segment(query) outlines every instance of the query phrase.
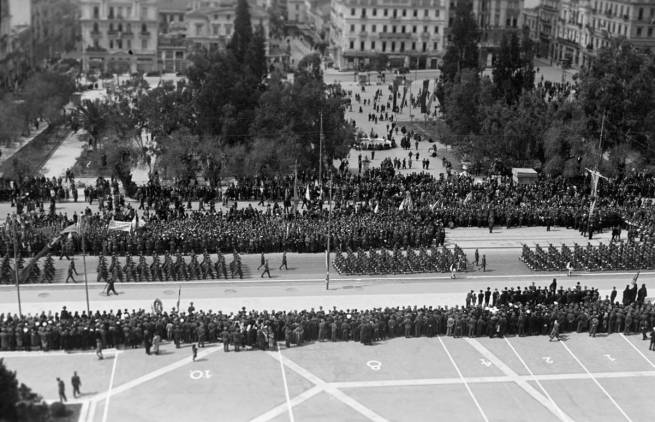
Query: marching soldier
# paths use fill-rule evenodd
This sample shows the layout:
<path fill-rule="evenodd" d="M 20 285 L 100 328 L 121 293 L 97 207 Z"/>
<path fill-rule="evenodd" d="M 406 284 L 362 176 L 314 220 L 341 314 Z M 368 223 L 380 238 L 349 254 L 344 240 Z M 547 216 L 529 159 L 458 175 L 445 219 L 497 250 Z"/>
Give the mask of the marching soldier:
<path fill-rule="evenodd" d="M 282 270 L 283 266 L 285 270 L 288 270 L 287 263 L 287 255 L 286 251 L 287 250 L 283 251 L 282 260 L 282 262 L 279 268 L 279 270 Z"/>

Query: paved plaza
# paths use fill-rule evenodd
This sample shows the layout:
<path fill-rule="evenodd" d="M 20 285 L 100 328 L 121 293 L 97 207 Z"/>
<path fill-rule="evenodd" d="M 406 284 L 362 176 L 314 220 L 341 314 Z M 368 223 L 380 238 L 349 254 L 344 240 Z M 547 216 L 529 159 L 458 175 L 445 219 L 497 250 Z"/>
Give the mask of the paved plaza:
<path fill-rule="evenodd" d="M 91 353 L 0 353 L 9 368 L 18 372 L 19 379 L 52 401 L 57 398 L 55 377 L 66 379 L 76 370 L 82 379 L 82 397 L 71 401 L 82 404 L 80 422 L 176 420 L 213 421 L 409 421 L 424 420 L 493 421 L 639 421 L 653 414 L 651 394 L 655 386 L 655 362 L 640 336 L 615 335 L 591 338 L 586 334 L 572 334 L 560 342 L 549 342 L 547 337 L 468 338 L 456 339 L 449 337 L 388 339 L 372 346 L 364 346 L 355 342 L 322 342 L 286 349 L 281 342 L 279 351 L 248 351 L 224 353 L 220 345 L 210 345 L 199 351 L 197 362 L 192 362 L 189 347 L 177 349 L 171 344 L 165 344 L 160 355 L 146 356 L 142 350 L 107 350 L 105 359 L 100 361 Z"/>

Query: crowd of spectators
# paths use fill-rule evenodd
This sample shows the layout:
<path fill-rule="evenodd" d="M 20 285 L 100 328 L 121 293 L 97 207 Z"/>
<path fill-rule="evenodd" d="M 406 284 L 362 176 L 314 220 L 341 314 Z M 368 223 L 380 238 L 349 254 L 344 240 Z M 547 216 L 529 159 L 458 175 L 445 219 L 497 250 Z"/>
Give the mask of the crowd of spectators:
<path fill-rule="evenodd" d="M 235 346 L 262 349 L 277 346 L 277 342 L 284 341 L 288 347 L 314 341 L 359 341 L 366 344 L 395 337 L 449 336 L 490 337 L 540 335 L 587 331 L 592 337 L 599 333 L 642 333 L 644 339 L 653 329 L 655 322 L 655 305 L 646 302 L 641 294 L 634 296 L 629 293 L 637 287 L 627 286 L 621 302 L 614 301 L 617 296 L 601 298 L 597 289 L 588 287 L 558 288 L 555 281 L 550 286 L 515 288 L 467 294 L 465 306 L 393 307 L 366 309 L 311 309 L 287 311 L 275 310 L 248 311 L 244 308 L 235 313 L 207 310 L 196 310 L 192 303 L 185 312 L 178 310 L 123 310 L 86 313 L 70 312 L 64 307 L 61 312 L 19 316 L 7 314 L 0 314 L 0 350 L 67 350 L 96 348 L 99 341 L 102 347 L 135 348 L 145 346 L 148 353 L 156 338 L 173 342 L 178 348 L 183 344 L 197 343 L 202 346 L 206 343 L 222 342 L 226 351 Z"/>
<path fill-rule="evenodd" d="M 320 184 L 312 179 L 313 174 L 301 174 L 295 182 L 293 177 L 265 179 L 260 178 L 240 179 L 230 184 L 224 192 L 197 184 L 178 184 L 168 187 L 152 182 L 138 189 L 139 204 L 133 208 L 119 195 L 117 182 L 99 179 L 94 190 L 101 194 L 85 194 L 90 205 L 97 196 L 100 210 L 94 213 L 88 208 L 89 223 L 85 237 L 87 250 L 94 254 L 149 254 L 180 250 L 184 253 L 210 251 L 254 253 L 280 251 L 316 252 L 323 249 L 327 239 L 328 213 L 327 198 L 333 197 L 330 231 L 334 250 L 406 247 L 431 247 L 438 244 L 444 228 L 469 227 L 525 226 L 559 226 L 577 229 L 584 235 L 623 225 L 633 231 L 633 238 L 649 238 L 655 231 L 655 215 L 648 205 L 655 194 L 655 180 L 650 176 L 638 174 L 608 183 L 600 182 L 594 215 L 589 220 L 588 213 L 591 200 L 589 179 L 575 183 L 562 178 L 540 178 L 535 184 L 519 185 L 506 176 L 479 180 L 466 176 L 433 177 L 427 174 L 397 175 L 388 165 L 359 175 L 340 173 Z M 34 254 L 49 241 L 56 230 L 76 221 L 76 217 L 36 211 L 23 212 L 15 225 L 7 224 L 0 238 L 0 253 L 4 254 L 13 247 L 14 231 L 19 235 L 21 252 L 26 255 Z M 106 228 L 109 220 L 132 221 L 138 212 L 138 229 L 131 233 L 111 232 Z M 71 254 L 81 251 L 80 236 L 75 236 L 70 242 Z M 233 200 L 259 201 L 260 207 L 249 206 L 238 208 Z M 215 201 L 222 201 L 229 206 L 216 208 Z M 294 189 L 299 202 L 292 203 Z M 198 200 L 197 208 L 190 202 Z"/>

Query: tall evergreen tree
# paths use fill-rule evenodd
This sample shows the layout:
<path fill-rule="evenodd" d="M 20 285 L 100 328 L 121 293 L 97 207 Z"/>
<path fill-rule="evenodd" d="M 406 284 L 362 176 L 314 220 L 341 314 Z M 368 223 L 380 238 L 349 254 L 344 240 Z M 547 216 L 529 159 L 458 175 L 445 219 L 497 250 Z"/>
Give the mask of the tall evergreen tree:
<path fill-rule="evenodd" d="M 246 58 L 247 53 L 253 34 L 251 23 L 248 0 L 238 0 L 236 10 L 236 14 L 234 22 L 234 30 L 233 35 L 228 45 L 229 48 L 240 63 L 243 63 Z"/>
<path fill-rule="evenodd" d="M 457 6 L 450 33 L 451 36 L 441 69 L 444 78 L 450 81 L 454 80 L 459 73 L 464 69 L 479 69 L 479 49 L 478 44 L 482 35 L 472 11 L 472 6 L 470 1 L 466 0 L 459 0 Z"/>
<path fill-rule="evenodd" d="M 247 50 L 246 55 L 245 63 L 247 63 L 254 76 L 260 81 L 267 75 L 267 63 L 265 42 L 266 42 L 263 25 L 259 25 L 254 32 Z"/>

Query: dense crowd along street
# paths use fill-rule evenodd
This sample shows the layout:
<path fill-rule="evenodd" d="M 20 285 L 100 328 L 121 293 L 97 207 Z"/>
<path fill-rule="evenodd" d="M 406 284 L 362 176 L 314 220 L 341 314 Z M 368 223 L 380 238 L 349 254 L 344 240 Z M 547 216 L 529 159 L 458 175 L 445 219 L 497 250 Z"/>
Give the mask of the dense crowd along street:
<path fill-rule="evenodd" d="M 241 347 L 262 349 L 275 348 L 279 341 L 300 346 L 305 342 L 322 341 L 359 341 L 366 344 L 394 337 L 448 336 L 459 337 L 502 337 L 506 335 L 531 336 L 548 335 L 552 338 L 568 332 L 589 333 L 590 337 L 602 333 L 640 333 L 645 340 L 650 335 L 653 350 L 655 328 L 655 304 L 645 302 L 646 286 L 627 285 L 619 301 L 616 289 L 609 297 L 601 298 L 595 288 L 579 285 L 565 290 L 554 281 L 550 286 L 513 287 L 467 293 L 464 306 L 448 307 L 439 306 L 366 309 L 311 309 L 282 311 L 248 310 L 227 314 L 220 311 L 195 309 L 192 302 L 187 310 L 122 310 L 86 313 L 70 312 L 64 307 L 59 313 L 43 312 L 37 315 L 0 314 L 0 350 L 16 350 L 35 351 L 88 349 L 108 347 L 127 348 L 144 347 L 149 355 L 153 344 L 161 344 L 162 340 L 172 341 L 176 345 L 195 343 L 200 344 L 222 342 L 226 352 L 231 345 L 238 351 Z"/>
<path fill-rule="evenodd" d="M 624 227 L 628 240 L 647 240 L 653 235 L 655 216 L 648 205 L 655 192 L 652 176 L 636 175 L 607 183 L 600 183 L 593 217 L 589 220 L 590 190 L 587 182 L 578 184 L 558 178 L 542 178 L 532 185 L 518 185 L 509 178 L 476 180 L 468 176 L 432 177 L 426 174 L 394 175 L 392 170 L 383 166 L 362 175 L 339 176 L 323 182 L 322 191 L 318 182 L 310 182 L 297 189 L 303 199 L 292 205 L 293 180 L 288 179 L 278 186 L 276 181 L 262 180 L 239 181 L 227 189 L 244 191 L 237 199 L 259 201 L 267 206 L 263 209 L 250 206 L 238 208 L 228 200 L 228 208 L 216 209 L 215 202 L 221 200 L 222 191 L 183 185 L 166 188 L 152 182 L 140 189 L 139 206 L 131 207 L 118 192 L 116 181 L 98 180 L 95 190 L 103 193 L 97 198 L 88 196 L 89 206 L 99 205 L 99 212 L 87 207 L 88 224 L 84 232 L 87 253 L 99 255 L 175 252 L 180 249 L 184 253 L 210 251 L 253 253 L 280 251 L 317 252 L 324 249 L 329 225 L 333 250 L 406 247 L 418 248 L 444 244 L 444 227 L 492 227 L 557 226 L 578 229 L 584 235 L 611 228 Z M 12 251 L 14 234 L 18 236 L 20 252 L 25 256 L 35 255 L 64 228 L 79 221 L 82 216 L 58 214 L 31 206 L 24 210 L 16 196 L 17 214 L 7 216 L 0 245 L 0 255 Z M 133 221 L 137 223 L 131 233 L 108 231 L 109 221 Z M 68 248 L 68 253 L 79 254 L 82 244 L 80 236 L 75 234 L 72 239 L 62 240 L 60 247 Z M 331 190 L 333 201 L 330 211 L 327 201 Z M 268 184 L 277 186 L 269 191 L 260 187 Z M 199 208 L 193 209 L 190 201 L 197 199 Z M 60 199 L 52 196 L 53 204 Z"/>

